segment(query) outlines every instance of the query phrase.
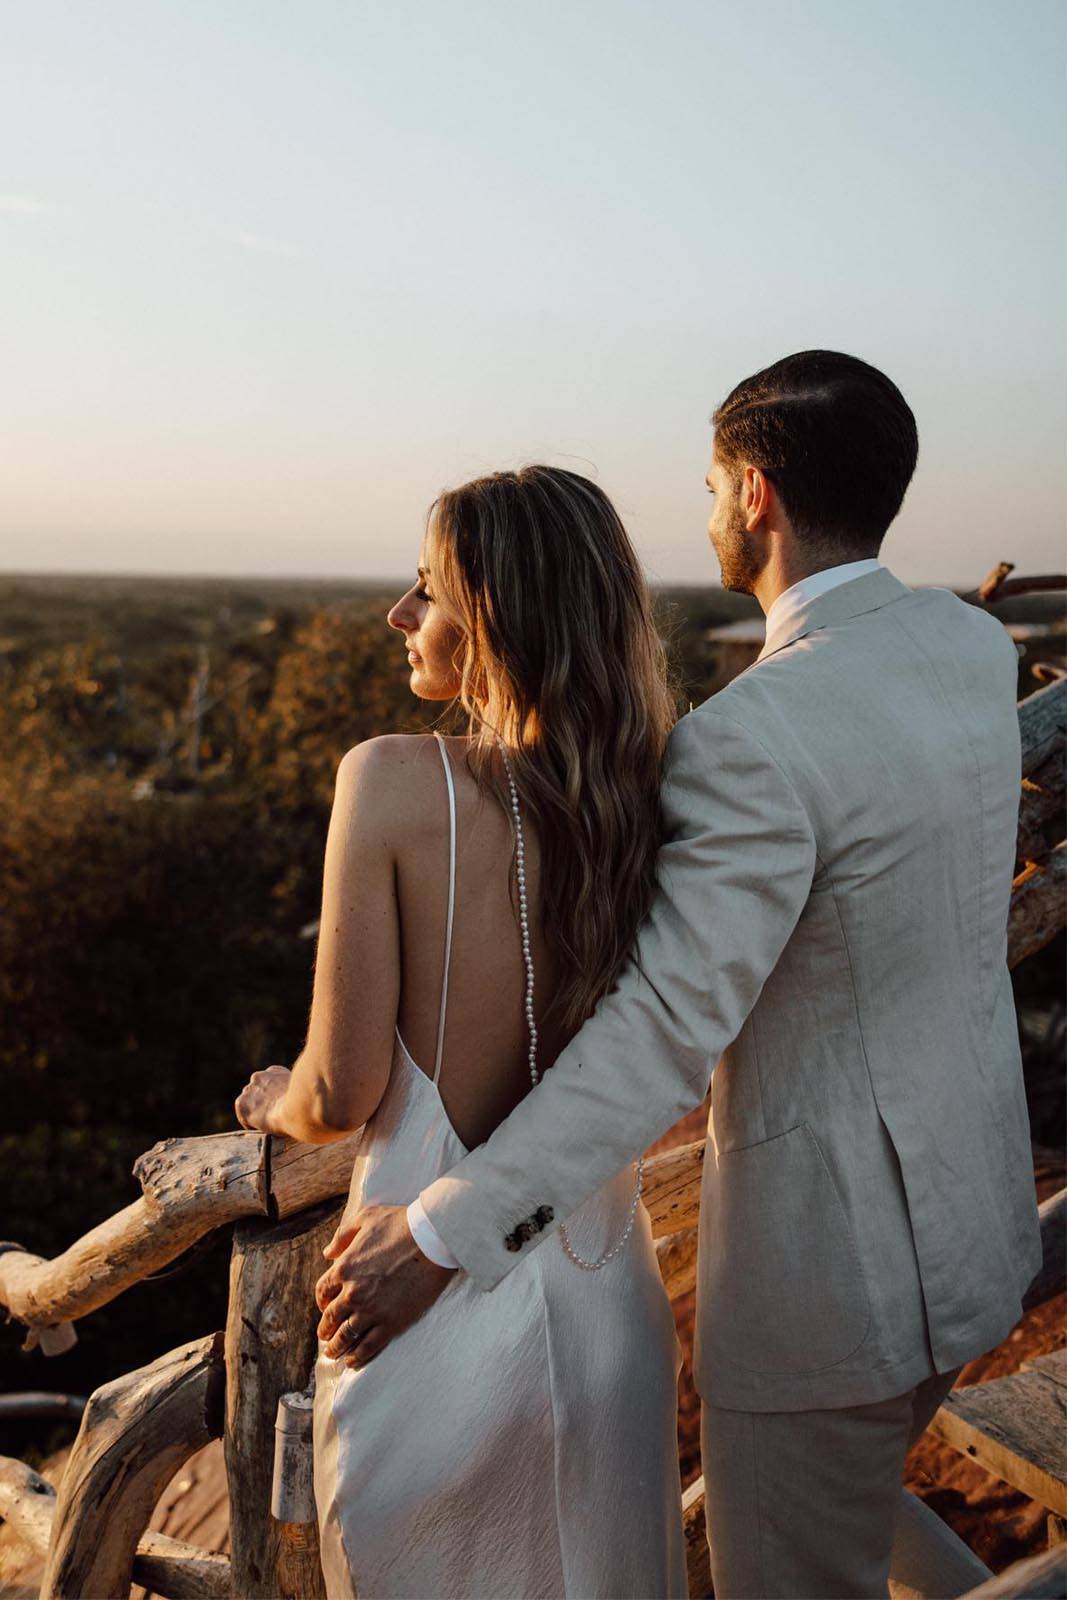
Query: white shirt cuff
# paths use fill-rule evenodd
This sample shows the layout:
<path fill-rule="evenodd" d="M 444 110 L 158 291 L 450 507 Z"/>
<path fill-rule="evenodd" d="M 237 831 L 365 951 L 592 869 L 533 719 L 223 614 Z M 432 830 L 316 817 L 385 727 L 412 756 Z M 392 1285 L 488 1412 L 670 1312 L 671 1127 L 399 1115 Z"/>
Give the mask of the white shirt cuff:
<path fill-rule="evenodd" d="M 416 1198 L 407 1208 L 406 1215 L 409 1228 L 414 1241 L 424 1256 L 439 1266 L 451 1269 L 458 1269 L 461 1264 L 444 1242 L 426 1215 L 420 1198 Z"/>

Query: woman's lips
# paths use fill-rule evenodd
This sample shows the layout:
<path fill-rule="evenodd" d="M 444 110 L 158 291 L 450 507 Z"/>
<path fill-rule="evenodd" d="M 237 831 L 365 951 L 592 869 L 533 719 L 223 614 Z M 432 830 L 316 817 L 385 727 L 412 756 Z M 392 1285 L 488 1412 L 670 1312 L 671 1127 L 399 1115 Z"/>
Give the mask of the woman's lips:
<path fill-rule="evenodd" d="M 409 648 L 407 654 L 409 662 L 413 664 L 418 664 L 421 659 L 415 651 Z"/>

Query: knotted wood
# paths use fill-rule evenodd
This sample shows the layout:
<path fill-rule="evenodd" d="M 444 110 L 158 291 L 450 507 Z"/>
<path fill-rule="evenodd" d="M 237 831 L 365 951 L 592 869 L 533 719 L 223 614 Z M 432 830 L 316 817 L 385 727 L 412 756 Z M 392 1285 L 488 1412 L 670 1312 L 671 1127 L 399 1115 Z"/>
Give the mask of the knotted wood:
<path fill-rule="evenodd" d="M 86 1595 L 98 1600 L 126 1600 L 133 1577 L 134 1560 L 156 1502 L 175 1472 L 190 1455 L 221 1433 L 225 1376 L 222 1334 L 185 1344 L 147 1366 L 104 1385 L 91 1396 L 58 1491 L 41 1600 L 78 1600 Z"/>
<path fill-rule="evenodd" d="M 275 1444 L 275 1421 L 280 1395 L 307 1387 L 318 1349 L 316 1330 L 320 1315 L 314 1297 L 315 1282 L 330 1265 L 321 1253 L 336 1229 L 343 1207 L 330 1201 L 278 1224 L 246 1219 L 234 1231 L 225 1350 L 228 1377 L 224 1437 L 231 1520 L 231 1562 L 235 1594 L 246 1600 L 325 1600 L 315 1524 L 292 1525 L 275 1522 L 270 1513 Z"/>

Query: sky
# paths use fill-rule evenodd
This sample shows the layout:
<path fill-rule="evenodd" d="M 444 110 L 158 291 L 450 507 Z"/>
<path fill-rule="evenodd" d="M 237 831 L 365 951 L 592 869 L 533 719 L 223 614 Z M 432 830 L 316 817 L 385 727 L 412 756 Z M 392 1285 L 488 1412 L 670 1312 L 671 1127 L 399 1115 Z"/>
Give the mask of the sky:
<path fill-rule="evenodd" d="M 789 351 L 843 348 L 885 369 L 919 419 L 920 466 L 882 555 L 905 582 L 975 585 L 1000 558 L 1032 573 L 1063 566 L 1066 322 L 1062 306 L 1064 6 L 1053 0 L 555 0 L 93 0 L 4 0 L 0 91 L 0 565 L 4 570 L 389 577 L 411 574 L 433 496 L 477 474 L 542 459 L 592 475 L 616 503 L 653 582 L 717 582 L 719 569 L 706 539 L 709 413 L 739 379 Z"/>

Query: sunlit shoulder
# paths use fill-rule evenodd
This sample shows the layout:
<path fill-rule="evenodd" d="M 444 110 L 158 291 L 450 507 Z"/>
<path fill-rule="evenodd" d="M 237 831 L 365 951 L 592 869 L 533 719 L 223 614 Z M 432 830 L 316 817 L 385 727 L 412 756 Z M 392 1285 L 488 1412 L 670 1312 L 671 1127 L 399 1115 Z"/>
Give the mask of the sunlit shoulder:
<path fill-rule="evenodd" d="M 441 768 L 435 740 L 425 734 L 387 734 L 368 739 L 350 748 L 338 764 L 334 805 L 344 804 L 359 819 L 361 830 L 371 827 L 384 838 L 394 837 L 401 829 L 406 833 L 414 821 L 427 816 L 427 802 L 441 787 Z"/>

